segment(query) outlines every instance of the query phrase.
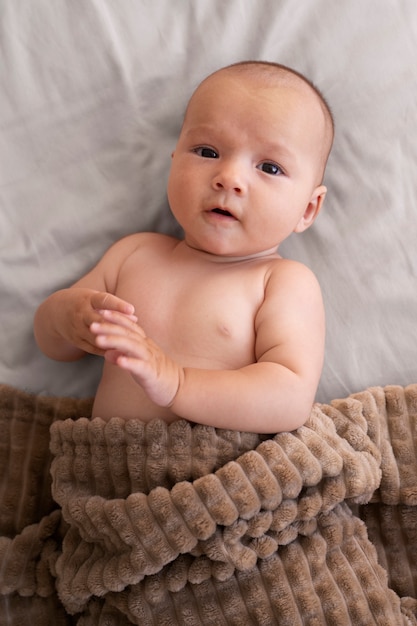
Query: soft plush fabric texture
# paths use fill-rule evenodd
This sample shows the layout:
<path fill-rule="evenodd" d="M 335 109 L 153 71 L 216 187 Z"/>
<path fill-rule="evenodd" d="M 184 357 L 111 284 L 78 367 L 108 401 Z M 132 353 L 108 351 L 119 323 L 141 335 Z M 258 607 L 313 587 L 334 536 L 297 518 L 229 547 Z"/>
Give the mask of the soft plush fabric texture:
<path fill-rule="evenodd" d="M 417 383 L 404 388 L 399 386 L 375 387 L 330 404 L 316 404 L 307 423 L 293 432 L 268 436 L 215 429 L 180 420 L 168 425 L 161 421 L 87 419 L 92 400 L 40 397 L 6 386 L 0 387 L 1 466 L 0 501 L 0 612 L 2 625 L 48 624 L 109 625 L 198 625 L 331 624 L 355 626 L 417 624 L 416 562 L 417 472 L 415 433 L 417 422 Z"/>

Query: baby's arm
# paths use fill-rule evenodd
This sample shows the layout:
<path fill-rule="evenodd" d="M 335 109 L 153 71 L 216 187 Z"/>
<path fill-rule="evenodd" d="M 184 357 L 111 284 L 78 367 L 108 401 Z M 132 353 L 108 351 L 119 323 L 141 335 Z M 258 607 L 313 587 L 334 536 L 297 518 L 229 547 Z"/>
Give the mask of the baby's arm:
<path fill-rule="evenodd" d="M 269 433 L 292 430 L 302 425 L 310 415 L 323 365 L 325 330 L 324 310 L 321 292 L 317 279 L 307 267 L 298 263 L 282 260 L 276 264 L 265 287 L 265 296 L 255 320 L 256 341 L 255 348 L 256 362 L 235 371 L 201 373 L 197 370 L 184 368 L 184 377 L 171 409 L 182 416 L 191 416 L 193 412 L 198 410 L 197 421 L 220 427 L 254 432 Z M 186 393 L 188 389 L 196 389 L 197 393 Z"/>
<path fill-rule="evenodd" d="M 110 248 L 95 267 L 91 271 L 69 288 L 60 290 L 50 295 L 37 309 L 34 320 L 34 334 L 39 347 L 47 356 L 55 360 L 70 361 L 79 359 L 87 353 L 103 355 L 104 351 L 97 346 L 94 335 L 90 331 L 91 324 L 102 320 L 102 311 L 106 309 L 116 311 L 136 321 L 133 305 L 114 295 L 118 272 L 123 261 L 137 246 L 136 235 L 121 240 Z"/>
<path fill-rule="evenodd" d="M 256 362 L 237 370 L 207 370 L 183 367 L 171 359 L 132 321 L 111 311 L 103 313 L 104 323 L 94 323 L 90 329 L 97 337 L 97 345 L 106 352 L 106 358 L 131 373 L 144 389 L 152 401 L 161 406 L 170 407 L 175 414 L 195 422 L 221 428 L 270 433 L 295 429 L 303 424 L 310 414 L 322 368 L 324 345 L 324 313 L 320 289 L 316 279 L 308 269 L 298 263 L 280 261 L 272 272 L 266 285 L 264 301 L 256 317 Z"/>

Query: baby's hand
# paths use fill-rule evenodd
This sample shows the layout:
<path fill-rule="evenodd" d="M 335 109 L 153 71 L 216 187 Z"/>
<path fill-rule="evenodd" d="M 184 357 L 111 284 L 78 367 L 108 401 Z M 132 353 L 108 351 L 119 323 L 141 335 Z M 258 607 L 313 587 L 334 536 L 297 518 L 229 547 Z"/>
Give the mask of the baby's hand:
<path fill-rule="evenodd" d="M 62 321 L 61 325 L 61 335 L 66 341 L 80 349 L 93 354 L 104 355 L 103 351 L 98 348 L 90 329 L 91 323 L 101 321 L 106 310 L 116 311 L 133 322 L 137 321 L 133 305 L 112 294 L 81 287 L 75 287 L 56 293 L 59 300 L 59 314 Z"/>
<path fill-rule="evenodd" d="M 167 407 L 172 404 L 178 390 L 183 371 L 180 365 L 167 356 L 151 339 L 147 337 L 143 329 L 135 323 L 131 316 L 124 315 L 119 312 L 108 310 L 101 310 L 104 322 L 93 322 L 90 327 L 91 332 L 96 336 L 96 343 L 99 348 L 104 351 L 106 360 L 131 373 L 133 377 L 142 387 L 150 399 L 159 406 Z"/>

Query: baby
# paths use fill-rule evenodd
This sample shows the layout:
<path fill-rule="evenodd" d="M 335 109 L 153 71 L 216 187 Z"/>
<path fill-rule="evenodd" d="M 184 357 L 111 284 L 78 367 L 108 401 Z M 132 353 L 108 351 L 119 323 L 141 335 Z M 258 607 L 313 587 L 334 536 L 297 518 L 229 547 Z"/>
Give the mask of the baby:
<path fill-rule="evenodd" d="M 203 81 L 191 97 L 174 153 L 168 184 L 169 206 L 184 232 L 183 240 L 156 233 L 138 233 L 125 237 L 110 248 L 94 268 L 69 288 L 52 293 L 37 309 L 34 325 L 35 336 L 41 350 L 52 359 L 72 361 L 88 353 L 104 356 L 103 375 L 94 401 L 93 416 L 172 420 L 181 418 L 219 428 L 266 433 L 292 430 L 302 425 L 310 414 L 322 369 L 325 329 L 322 296 L 317 280 L 306 266 L 279 256 L 278 245 L 293 232 L 301 233 L 313 224 L 322 206 L 327 189 L 321 182 L 333 138 L 333 118 L 321 94 L 307 79 L 289 68 L 268 62 L 243 62 L 218 70 Z"/>

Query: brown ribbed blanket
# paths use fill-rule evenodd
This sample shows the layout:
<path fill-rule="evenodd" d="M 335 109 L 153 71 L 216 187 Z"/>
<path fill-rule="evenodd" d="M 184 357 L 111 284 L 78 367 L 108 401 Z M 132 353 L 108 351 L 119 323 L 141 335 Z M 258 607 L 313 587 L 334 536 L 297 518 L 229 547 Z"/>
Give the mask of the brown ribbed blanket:
<path fill-rule="evenodd" d="M 92 401 L 34 396 L 7 386 L 0 386 L 0 625 L 149 625 L 320 626 L 417 625 L 417 384 L 406 387 L 376 387 L 329 404 L 315 404 L 307 424 L 293 432 L 266 436 L 203 427 L 180 420 L 170 425 L 157 421 L 87 419 Z"/>

